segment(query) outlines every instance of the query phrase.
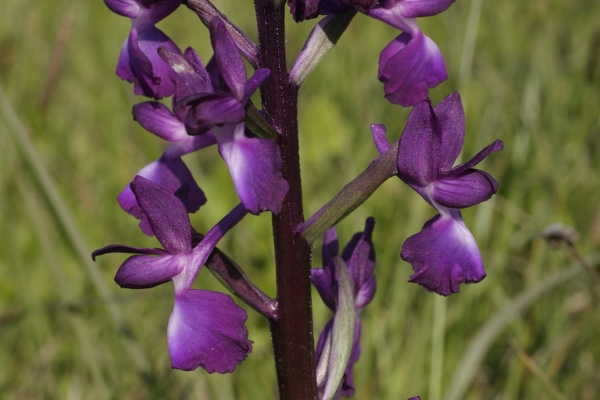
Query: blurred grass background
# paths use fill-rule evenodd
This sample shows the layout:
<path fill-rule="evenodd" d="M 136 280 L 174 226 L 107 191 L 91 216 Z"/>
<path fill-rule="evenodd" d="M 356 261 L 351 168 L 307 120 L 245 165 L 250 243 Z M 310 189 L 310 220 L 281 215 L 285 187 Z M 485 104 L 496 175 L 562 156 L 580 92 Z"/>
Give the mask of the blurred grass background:
<path fill-rule="evenodd" d="M 423 399 L 600 399 L 599 288 L 564 248 L 553 248 L 535 236 L 555 221 L 575 228 L 581 236 L 576 248 L 593 264 L 600 241 L 600 3 L 591 1 L 539 0 L 535 2 L 460 0 L 442 15 L 418 20 L 422 30 L 438 44 L 446 61 L 450 79 L 430 92 L 434 104 L 453 91 L 460 91 L 467 114 L 467 135 L 463 158 L 467 159 L 496 138 L 504 140 L 505 150 L 490 157 L 482 166 L 500 182 L 499 193 L 492 200 L 462 213 L 481 249 L 489 276 L 481 284 L 462 286 L 460 294 L 444 299 L 406 282 L 412 269 L 398 258 L 402 242 L 435 213 L 418 195 L 394 178 L 384 184 L 375 195 L 337 228 L 343 245 L 371 214 L 377 221 L 374 238 L 377 255 L 378 292 L 372 304 L 363 311 L 362 356 L 355 369 L 358 399 L 403 399 L 420 394 Z M 122 212 L 114 198 L 137 170 L 160 155 L 165 143 L 146 132 L 131 119 L 130 107 L 141 100 L 114 73 L 119 49 L 129 30 L 129 21 L 110 12 L 102 2 L 4 0 L 0 20 L 0 82 L 3 92 L 0 110 L 0 228 L 0 397 L 8 399 L 276 399 L 276 384 L 267 324 L 251 309 L 247 324 L 255 349 L 234 374 L 221 375 L 171 370 L 165 332 L 172 305 L 172 286 L 140 291 L 121 290 L 111 281 L 124 256 L 105 256 L 92 266 L 88 253 L 111 242 L 154 247 L 157 243 L 139 232 L 136 221 Z M 306 215 L 311 215 L 377 156 L 368 125 L 385 122 L 391 141 L 400 136 L 409 111 L 388 103 L 376 78 L 378 54 L 398 33 L 359 14 L 334 49 L 307 80 L 300 94 L 301 145 Z M 245 218 L 220 244 L 267 293 L 275 295 L 269 215 Z M 197 230 L 206 231 L 238 202 L 227 169 L 214 148 L 184 158 L 210 201 L 191 219 Z M 194 46 L 206 61 L 211 55 L 207 32 L 194 15 L 183 7 L 158 25 L 182 47 Z M 252 37 L 256 38 L 252 1 L 220 0 L 215 4 Z M 289 21 L 289 65 L 315 21 L 297 25 Z M 316 336 L 330 317 L 324 306 L 314 301 Z M 203 270 L 197 287 L 222 290 L 213 277 Z M 315 246 L 315 266 L 320 266 L 320 250 Z"/>

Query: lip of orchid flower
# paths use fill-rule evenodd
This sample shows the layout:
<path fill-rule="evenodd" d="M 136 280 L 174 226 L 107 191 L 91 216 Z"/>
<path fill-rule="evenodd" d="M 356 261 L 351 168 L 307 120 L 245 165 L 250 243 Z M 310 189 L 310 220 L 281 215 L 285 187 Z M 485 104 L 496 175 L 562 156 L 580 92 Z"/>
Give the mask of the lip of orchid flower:
<path fill-rule="evenodd" d="M 200 366 L 210 372 L 226 373 L 233 371 L 239 363 L 245 359 L 252 349 L 245 324 L 247 313 L 234 303 L 230 296 L 217 292 L 191 289 L 192 283 L 218 242 L 228 230 L 240 221 L 248 212 L 240 205 L 213 227 L 196 247 L 192 249 L 192 230 L 186 209 L 177 197 L 143 177 L 136 177 L 132 183 L 132 189 L 142 210 L 146 215 L 150 226 L 164 249 L 150 249 L 119 245 L 111 245 L 95 251 L 92 255 L 93 260 L 98 255 L 117 252 L 138 254 L 127 259 L 121 266 L 114 279 L 122 287 L 137 289 L 152 287 L 173 280 L 175 289 L 175 301 L 167 331 L 169 349 L 174 369 L 192 370 Z"/>
<path fill-rule="evenodd" d="M 469 207 L 489 199 L 497 190 L 498 184 L 488 173 L 472 168 L 493 152 L 502 150 L 504 144 L 498 139 L 467 162 L 453 167 L 463 147 L 465 132 L 465 118 L 459 94 L 455 92 L 447 97 L 433 109 L 429 100 L 418 103 L 412 110 L 400 141 L 397 161 L 398 177 L 418 193 L 441 214 L 425 223 L 422 230 L 405 241 L 401 254 L 402 259 L 410 263 L 415 273 L 410 278 L 410 282 L 418 283 L 430 291 L 446 296 L 458 292 L 460 283 L 473 283 L 481 281 L 486 275 L 480 253 L 474 238 L 465 225 L 459 209 Z M 389 148 L 385 135 L 385 126 L 373 124 L 372 129 L 376 146 L 380 152 Z"/>

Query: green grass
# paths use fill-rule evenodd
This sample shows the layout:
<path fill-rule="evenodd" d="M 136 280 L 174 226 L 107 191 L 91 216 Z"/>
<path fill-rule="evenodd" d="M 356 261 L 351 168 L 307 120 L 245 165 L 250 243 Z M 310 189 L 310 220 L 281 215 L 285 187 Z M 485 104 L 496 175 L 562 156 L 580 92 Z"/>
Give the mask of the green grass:
<path fill-rule="evenodd" d="M 406 282 L 412 269 L 398 257 L 403 242 L 435 212 L 398 179 L 391 179 L 337 228 L 343 243 L 363 227 L 365 217 L 374 215 L 378 289 L 374 302 L 363 311 L 362 356 L 355 370 L 358 399 L 404 399 L 419 394 L 425 399 L 445 398 L 458 379 L 469 378 L 465 364 L 474 373 L 456 399 L 597 399 L 600 395 L 599 295 L 591 277 L 576 269 L 543 293 L 544 285 L 573 268 L 574 261 L 567 252 L 535 239 L 537 233 L 555 221 L 575 227 L 581 236 L 576 248 L 591 258 L 600 245 L 600 3 L 589 1 L 545 0 L 536 2 L 461 0 L 439 16 L 419 20 L 422 30 L 438 44 L 447 63 L 450 79 L 430 92 L 434 104 L 453 91 L 460 91 L 467 113 L 467 136 L 463 158 L 468 158 L 498 137 L 506 146 L 481 165 L 500 182 L 499 193 L 491 201 L 463 212 L 482 252 L 489 276 L 481 283 L 467 286 L 441 303 L 421 287 Z M 165 143 L 146 132 L 131 119 L 130 106 L 144 99 L 133 97 L 131 87 L 113 75 L 119 51 L 130 22 L 111 13 L 100 0 L 89 2 L 6 0 L 0 18 L 0 84 L 23 127 L 35 156 L 24 151 L 23 138 L 6 107 L 0 107 L 0 228 L 0 397 L 8 399 L 192 399 L 275 399 L 276 385 L 267 322 L 250 309 L 248 325 L 254 351 L 234 374 L 223 376 L 171 370 L 166 343 L 166 327 L 172 306 L 172 289 L 169 285 L 146 291 L 121 290 L 111 280 L 124 257 L 108 255 L 91 265 L 84 255 L 111 242 L 154 247 L 156 242 L 140 233 L 135 220 L 122 212 L 114 198 L 138 169 L 159 156 Z M 409 110 L 388 104 L 376 76 L 379 51 L 396 36 L 395 31 L 359 14 L 335 47 L 303 85 L 300 95 L 301 152 L 306 216 L 313 214 L 377 155 L 368 125 L 385 122 L 391 140 L 401 135 Z M 243 266 L 251 278 L 270 295 L 275 293 L 270 216 L 247 217 L 219 245 Z M 197 230 L 206 231 L 238 202 L 225 165 L 214 148 L 185 158 L 210 202 L 191 218 Z M 205 60 L 211 55 L 207 32 L 194 15 L 183 8 L 158 25 L 183 47 L 193 45 Z M 218 6 L 255 39 L 252 1 L 214 0 Z M 290 20 L 288 45 L 290 65 L 314 22 L 294 26 Z M 325 307 L 315 300 L 315 332 L 319 332 L 330 317 Z M 215 279 L 206 270 L 200 274 L 199 287 L 221 290 Z M 60 65 L 53 87 L 42 103 L 53 65 Z M 539 292 L 524 308 L 515 308 L 519 298 Z M 61 29 L 68 29 L 64 46 L 56 45 Z M 473 348 L 485 335 L 488 345 Z M 317 245 L 314 258 L 319 267 L 320 252 Z M 39 181 L 40 170 L 51 179 Z M 445 326 L 437 322 L 444 314 Z"/>

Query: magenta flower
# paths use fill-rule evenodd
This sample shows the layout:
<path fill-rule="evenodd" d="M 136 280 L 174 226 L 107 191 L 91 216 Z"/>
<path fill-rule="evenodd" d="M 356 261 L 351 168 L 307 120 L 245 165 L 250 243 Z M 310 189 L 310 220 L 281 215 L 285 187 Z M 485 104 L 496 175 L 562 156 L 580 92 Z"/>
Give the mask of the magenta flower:
<path fill-rule="evenodd" d="M 158 56 L 157 51 L 159 47 L 164 47 L 174 52 L 180 52 L 176 44 L 154 25 L 169 15 L 181 4 L 181 0 L 105 0 L 106 5 L 114 12 L 125 17 L 131 18 L 132 26 L 130 33 L 122 47 L 116 72 L 121 79 L 134 83 L 134 93 L 157 99 L 173 95 L 176 76 L 169 66 Z"/>
<path fill-rule="evenodd" d="M 278 213 L 289 186 L 281 174 L 282 163 L 279 148 L 275 142 L 263 138 L 253 137 L 247 133 L 244 123 L 246 113 L 244 108 L 250 97 L 269 74 L 269 69 L 258 69 L 251 78 L 247 79 L 245 66 L 233 39 L 220 19 L 216 17 L 211 20 L 210 27 L 211 39 L 215 53 L 216 66 L 225 88 L 218 85 L 218 78 L 208 72 L 203 66 L 193 62 L 190 58 L 166 51 L 161 51 L 161 55 L 167 60 L 178 76 L 177 82 L 175 112 L 185 116 L 184 121 L 187 132 L 196 135 L 204 135 L 209 129 L 214 135 L 221 155 L 228 166 L 238 195 L 247 210 L 254 214 L 267 210 Z"/>
<path fill-rule="evenodd" d="M 199 366 L 210 372 L 226 373 L 233 371 L 237 365 L 247 357 L 252 348 L 245 325 L 247 314 L 243 309 L 235 304 L 231 297 L 223 293 L 192 289 L 193 282 L 212 251 L 224 234 L 248 213 L 241 204 L 210 230 L 196 247 L 192 249 L 192 230 L 186 208 L 177 197 L 147 179 L 137 176 L 131 184 L 132 190 L 142 211 L 145 215 L 152 230 L 165 249 L 138 248 L 122 245 L 111 245 L 95 251 L 91 257 L 114 252 L 137 254 L 128 258 L 120 267 L 114 279 L 121 287 L 136 289 L 150 288 L 173 280 L 175 291 L 174 307 L 167 329 L 168 345 L 173 369 L 192 370 Z"/>
<path fill-rule="evenodd" d="M 452 167 L 463 146 L 465 131 L 465 118 L 459 95 L 455 92 L 447 97 L 433 109 L 429 100 L 418 103 L 412 111 L 399 143 L 398 164 L 398 176 L 419 194 L 440 213 L 425 224 L 421 232 L 408 238 L 402 247 L 401 258 L 411 264 L 415 273 L 410 278 L 410 282 L 418 283 L 429 290 L 445 296 L 459 292 L 460 283 L 473 283 L 481 281 L 486 275 L 478 247 L 472 235 L 465 225 L 459 209 L 469 207 L 489 199 L 497 190 L 498 184 L 494 178 L 486 172 L 472 168 L 493 152 L 502 150 L 504 144 L 498 139 L 466 163 Z M 373 124 L 372 129 L 376 144 L 380 152 L 389 148 L 385 135 L 385 126 Z"/>
<path fill-rule="evenodd" d="M 391 42 L 381 53 L 379 63 L 379 80 L 384 83 L 385 96 L 390 102 L 407 107 L 426 99 L 428 95 L 428 89 L 436 86 L 447 79 L 445 64 L 438 48 L 433 41 L 422 33 L 417 24 L 416 18 L 435 15 L 445 10 L 452 4 L 454 0 L 383 0 L 365 13 L 404 32 Z"/>
<path fill-rule="evenodd" d="M 341 254 L 341 258 L 346 264 L 354 281 L 354 302 L 357 312 L 371 302 L 374 296 L 376 288 L 376 282 L 373 272 L 375 265 L 375 254 L 371 238 L 375 222 L 373 218 L 367 218 L 364 231 L 354 235 Z M 323 236 L 323 246 L 322 250 L 323 268 L 311 268 L 311 280 L 324 302 L 332 311 L 336 312 L 337 286 L 338 288 L 336 266 L 333 259 L 338 255 L 338 241 L 335 226 L 326 231 Z M 360 319 L 357 317 L 352 351 L 338 393 L 343 396 L 349 397 L 354 395 L 355 389 L 353 377 L 354 366 L 360 355 L 360 344 L 361 328 Z M 316 356 L 317 364 L 328 342 L 328 338 L 331 333 L 334 319 L 332 318 L 328 323 L 321 334 L 317 343 Z M 322 382 L 320 390 L 323 390 L 326 382 Z"/>

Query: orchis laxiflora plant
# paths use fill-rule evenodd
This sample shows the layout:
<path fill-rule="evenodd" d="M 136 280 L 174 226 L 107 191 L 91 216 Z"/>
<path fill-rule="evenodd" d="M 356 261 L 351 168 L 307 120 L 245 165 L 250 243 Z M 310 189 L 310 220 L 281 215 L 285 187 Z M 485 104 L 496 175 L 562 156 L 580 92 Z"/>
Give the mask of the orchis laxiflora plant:
<path fill-rule="evenodd" d="M 163 249 L 110 245 L 93 252 L 93 257 L 109 253 L 133 253 L 119 268 L 114 279 L 123 288 L 144 289 L 171 282 L 174 287 L 174 305 L 166 333 L 172 368 L 192 370 L 200 366 L 208 372 L 229 373 L 253 350 L 246 326 L 247 313 L 227 294 L 191 288 L 204 265 L 235 295 L 267 319 L 271 330 L 280 397 L 285 400 L 350 398 L 355 392 L 354 374 L 369 372 L 354 368 L 359 361 L 362 325 L 359 315 L 375 296 L 375 246 L 372 240 L 375 220 L 368 217 L 364 231 L 356 234 L 339 255 L 336 224 L 363 203 L 386 180 L 398 176 L 439 212 L 419 233 L 405 240 L 400 257 L 414 266 L 411 281 L 443 296 L 458 292 L 460 283 L 476 283 L 485 277 L 482 259 L 474 239 L 461 217 L 460 209 L 488 200 L 497 190 L 498 184 L 488 173 L 472 168 L 503 145 L 498 140 L 464 164 L 453 166 L 461 151 L 465 133 L 465 118 L 458 93 L 451 94 L 433 109 L 427 92 L 448 77 L 438 46 L 420 31 L 415 18 L 438 14 L 448 8 L 453 0 L 289 0 L 290 10 L 296 21 L 327 15 L 316 24 L 290 69 L 286 64 L 284 2 L 254 0 L 259 39 L 256 45 L 209 0 L 104 0 L 111 10 L 132 20 L 131 31 L 122 48 L 117 67 L 118 77 L 133 83 L 133 93 L 156 99 L 172 96 L 170 107 L 158 101 L 141 102 L 133 107 L 133 117 L 143 128 L 169 143 L 159 159 L 142 168 L 117 198 L 122 208 L 139 220 L 141 231 L 158 239 Z M 359 12 L 403 31 L 380 52 L 378 77 L 389 101 L 405 107 L 414 106 L 401 138 L 390 145 L 384 125 L 372 125 L 373 136 L 380 156 L 309 219 L 304 219 L 298 145 L 297 100 L 301 85 Z M 220 239 L 246 216 L 270 211 L 272 215 L 277 295 L 273 300 L 252 283 L 241 266 L 216 247 Z M 182 157 L 216 144 L 241 202 L 204 236 L 193 229 L 188 215 L 211 206 Z M 182 52 L 176 44 L 154 26 L 182 4 L 197 14 L 208 29 L 214 55 L 206 64 L 191 47 Z M 315 345 L 312 330 L 311 282 L 333 315 Z M 312 244 L 323 237 L 323 268 L 311 268 Z M 249 99 L 258 89 L 261 99 L 260 110 Z M 248 74 L 242 56 L 254 70 Z"/>

